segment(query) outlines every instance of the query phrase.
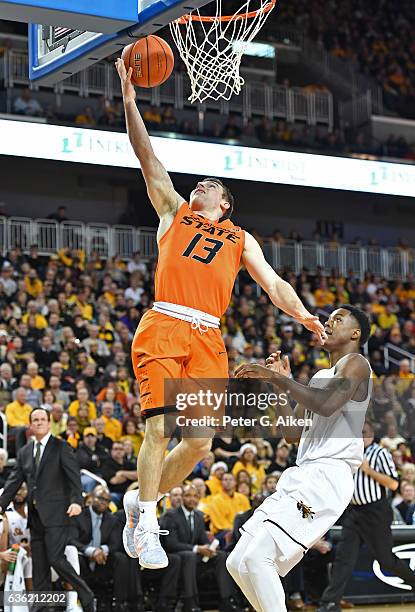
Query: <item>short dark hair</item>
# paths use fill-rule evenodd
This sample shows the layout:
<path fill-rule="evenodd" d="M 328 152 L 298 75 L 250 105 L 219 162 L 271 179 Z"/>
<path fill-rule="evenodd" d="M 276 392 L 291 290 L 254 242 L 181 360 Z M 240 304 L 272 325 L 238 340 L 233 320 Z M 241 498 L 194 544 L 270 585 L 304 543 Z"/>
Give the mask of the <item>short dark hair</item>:
<path fill-rule="evenodd" d="M 232 193 L 228 187 L 218 178 L 206 177 L 208 178 L 204 178 L 202 182 L 209 181 L 214 182 L 218 184 L 222 187 L 224 199 L 229 203 L 229 207 L 224 214 L 219 220 L 219 223 L 231 217 L 233 212 L 234 204 L 234 198 Z"/>
<path fill-rule="evenodd" d="M 369 318 L 365 312 L 358 307 L 347 304 L 344 304 L 337 307 L 343 309 L 344 309 L 350 312 L 357 322 L 361 332 L 360 341 L 360 345 L 364 345 L 368 340 L 370 336 L 371 327 Z"/>
<path fill-rule="evenodd" d="M 30 423 L 32 423 L 32 416 L 35 411 L 41 411 L 45 412 L 47 416 L 47 420 L 50 421 L 50 413 L 46 408 L 40 407 L 36 407 L 32 409 L 30 413 L 29 418 Z"/>

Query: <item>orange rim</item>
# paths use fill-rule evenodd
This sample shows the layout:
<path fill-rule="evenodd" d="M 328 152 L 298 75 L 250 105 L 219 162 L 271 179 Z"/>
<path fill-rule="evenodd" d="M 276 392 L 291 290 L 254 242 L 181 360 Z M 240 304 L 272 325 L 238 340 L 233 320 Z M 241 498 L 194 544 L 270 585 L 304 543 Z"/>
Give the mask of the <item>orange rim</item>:
<path fill-rule="evenodd" d="M 211 16 L 204 16 L 189 14 L 184 15 L 178 19 L 177 18 L 177 23 L 183 25 L 191 21 L 204 22 L 216 22 L 214 21 L 228 22 L 234 20 L 242 20 L 251 19 L 255 17 L 260 13 L 267 13 L 273 9 L 275 5 L 277 0 L 270 0 L 263 8 L 253 11 L 240 14 L 223 16 L 218 17 L 218 16 L 213 17 Z"/>

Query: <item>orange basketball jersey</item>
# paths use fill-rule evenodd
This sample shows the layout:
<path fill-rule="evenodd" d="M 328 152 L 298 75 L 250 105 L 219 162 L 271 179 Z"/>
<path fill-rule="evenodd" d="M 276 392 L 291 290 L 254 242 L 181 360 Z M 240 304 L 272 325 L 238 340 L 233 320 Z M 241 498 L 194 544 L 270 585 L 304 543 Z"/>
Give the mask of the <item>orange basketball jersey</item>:
<path fill-rule="evenodd" d="M 222 316 L 229 304 L 235 279 L 238 273 L 245 240 L 245 233 L 240 227 L 236 227 L 229 219 L 214 223 L 192 211 L 188 204 L 184 203 L 179 209 L 170 228 L 162 237 L 159 243 L 159 255 L 155 279 L 155 300 L 178 304 L 196 309 L 218 317 Z"/>

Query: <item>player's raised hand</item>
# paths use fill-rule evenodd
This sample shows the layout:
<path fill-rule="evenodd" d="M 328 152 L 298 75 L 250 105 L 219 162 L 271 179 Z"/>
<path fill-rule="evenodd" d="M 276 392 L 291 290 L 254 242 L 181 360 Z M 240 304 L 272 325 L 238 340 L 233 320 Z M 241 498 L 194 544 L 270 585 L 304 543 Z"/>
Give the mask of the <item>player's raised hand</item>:
<path fill-rule="evenodd" d="M 305 328 L 311 332 L 315 333 L 318 337 L 321 344 L 324 345 L 327 338 L 324 328 L 322 324 L 319 320 L 318 316 L 312 315 L 310 312 L 306 315 L 301 315 L 295 318 L 297 321 L 302 324 Z"/>
<path fill-rule="evenodd" d="M 235 370 L 235 374 L 236 378 L 247 378 L 268 379 L 273 377 L 273 371 L 266 367 L 255 363 L 251 363 L 247 364 L 243 364 Z"/>
<path fill-rule="evenodd" d="M 127 73 L 126 67 L 124 61 L 120 58 L 118 58 L 115 63 L 118 74 L 119 74 L 124 101 L 131 101 L 136 99 L 136 92 L 134 87 L 131 81 L 132 72 L 132 68 L 130 67 Z"/>
<path fill-rule="evenodd" d="M 266 360 L 266 367 L 271 370 L 283 376 L 290 377 L 291 374 L 290 363 L 289 359 L 287 355 L 281 357 L 281 351 L 277 351 L 276 353 L 272 353 Z"/>

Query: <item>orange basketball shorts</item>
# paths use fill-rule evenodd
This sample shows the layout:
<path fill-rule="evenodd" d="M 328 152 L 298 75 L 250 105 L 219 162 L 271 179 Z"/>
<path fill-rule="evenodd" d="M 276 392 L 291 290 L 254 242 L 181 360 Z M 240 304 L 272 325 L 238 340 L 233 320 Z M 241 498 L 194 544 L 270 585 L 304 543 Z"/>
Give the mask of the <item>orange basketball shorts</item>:
<path fill-rule="evenodd" d="M 166 405 L 165 390 L 166 380 L 186 378 L 191 379 L 219 379 L 223 380 L 228 378 L 228 361 L 226 349 L 219 329 L 215 328 L 210 328 L 204 333 L 192 328 L 190 323 L 149 309 L 142 318 L 136 331 L 132 345 L 132 360 L 134 372 L 140 387 L 140 398 L 142 415 L 146 418 L 176 410 L 176 404 Z"/>

